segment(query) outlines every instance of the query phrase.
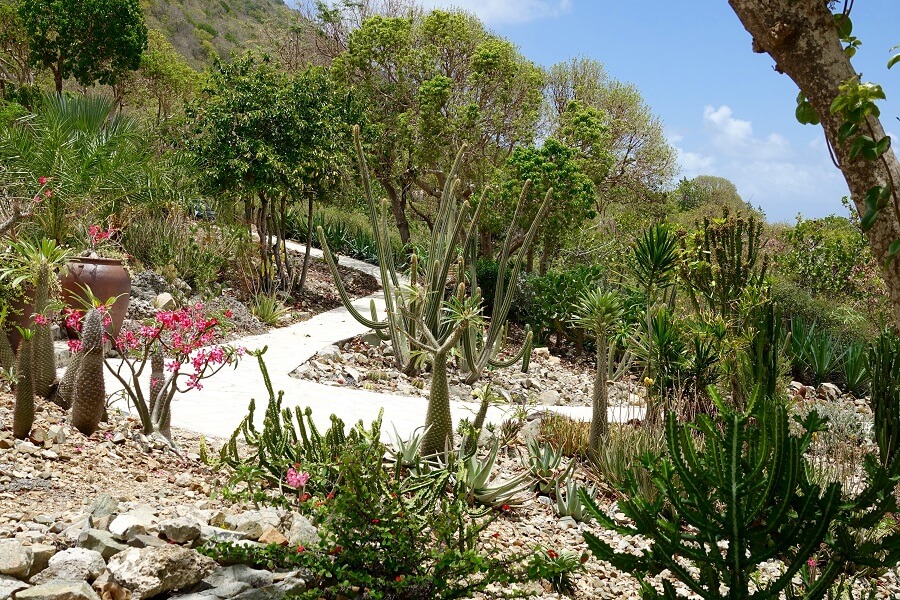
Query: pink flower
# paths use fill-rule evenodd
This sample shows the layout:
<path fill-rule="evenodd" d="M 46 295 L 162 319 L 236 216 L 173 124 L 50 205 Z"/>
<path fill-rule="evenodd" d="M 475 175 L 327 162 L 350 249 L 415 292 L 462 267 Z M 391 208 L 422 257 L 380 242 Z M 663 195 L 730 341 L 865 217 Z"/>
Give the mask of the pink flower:
<path fill-rule="evenodd" d="M 287 469 L 286 482 L 290 487 L 299 488 L 305 487 L 310 477 L 309 473 L 305 472 L 299 472 L 292 467 Z"/>
<path fill-rule="evenodd" d="M 75 339 L 70 339 L 67 341 L 70 352 L 74 353 L 79 352 L 82 348 L 82 341 Z"/>
<path fill-rule="evenodd" d="M 48 179 L 46 176 L 41 176 L 39 179 L 39 184 L 42 186 L 46 184 Z"/>
<path fill-rule="evenodd" d="M 44 192 L 44 196 L 49 199 L 52 195 L 52 190 L 49 189 Z"/>
<path fill-rule="evenodd" d="M 33 319 L 34 323 L 38 325 L 47 325 L 49 322 L 46 316 L 42 314 L 34 314 Z"/>

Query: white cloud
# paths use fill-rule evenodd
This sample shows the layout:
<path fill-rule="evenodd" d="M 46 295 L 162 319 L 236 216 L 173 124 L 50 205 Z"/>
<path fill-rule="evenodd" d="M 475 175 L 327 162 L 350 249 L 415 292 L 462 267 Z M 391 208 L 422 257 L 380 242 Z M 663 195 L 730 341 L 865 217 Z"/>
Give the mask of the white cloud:
<path fill-rule="evenodd" d="M 739 118 L 727 104 L 716 107 L 709 105 L 704 107 L 700 127 L 690 135 L 670 136 L 670 141 L 676 148 L 684 176 L 690 178 L 704 174 L 711 174 L 727 178 L 734 183 L 744 200 L 762 207 L 771 221 L 791 220 L 799 211 L 809 217 L 816 217 L 840 211 L 840 198 L 847 193 L 840 172 L 832 166 L 822 135 L 800 143 L 797 148 L 783 134 L 776 132 L 760 135 L 755 132 L 751 121 Z"/>
<path fill-rule="evenodd" d="M 421 4 L 427 7 L 438 8 L 458 8 L 476 15 L 488 25 L 513 24 L 526 22 L 540 19 L 557 17 L 568 12 L 571 8 L 571 0 L 421 0 Z"/>

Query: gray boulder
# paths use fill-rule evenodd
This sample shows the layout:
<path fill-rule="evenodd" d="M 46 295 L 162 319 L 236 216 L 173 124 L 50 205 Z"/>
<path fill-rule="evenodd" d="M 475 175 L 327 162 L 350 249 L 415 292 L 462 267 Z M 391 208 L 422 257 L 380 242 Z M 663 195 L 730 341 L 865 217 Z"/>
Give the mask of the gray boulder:
<path fill-rule="evenodd" d="M 107 567 L 112 579 L 121 586 L 132 591 L 134 600 L 152 597 L 167 592 L 189 588 L 195 585 L 215 570 L 217 566 L 215 561 L 192 550 L 176 545 L 161 547 L 132 548 L 113 557 L 109 562 Z"/>
<path fill-rule="evenodd" d="M 16 593 L 16 600 L 100 600 L 100 598 L 87 582 L 83 581 L 78 582 L 55 580 L 36 586 L 22 590 Z"/>
<path fill-rule="evenodd" d="M 77 547 L 65 550 L 54 555 L 49 561 L 49 566 L 31 579 L 32 583 L 37 584 L 46 583 L 54 580 L 77 581 L 93 581 L 104 571 L 106 564 L 101 554 L 96 551 Z"/>
<path fill-rule="evenodd" d="M 5 540 L 0 540 L 0 574 L 7 575 L 22 579 L 27 578 L 31 571 L 33 560 L 33 554 L 31 548 L 24 546 L 16 540 L 10 539 Z"/>
<path fill-rule="evenodd" d="M 14 577 L 6 575 L 0 575 L 0 599 L 6 600 L 10 598 L 14 592 L 30 587 L 28 586 L 30 585 Z"/>
<path fill-rule="evenodd" d="M 159 530 L 166 538 L 176 543 L 185 543 L 190 542 L 198 538 L 201 533 L 201 524 L 194 519 L 184 516 L 166 520 L 159 523 Z"/>
<path fill-rule="evenodd" d="M 109 532 L 97 529 L 86 529 L 78 538 L 78 546 L 80 547 L 99 552 L 104 559 L 108 560 L 114 555 L 127 549 L 127 546 L 114 539 Z"/>
<path fill-rule="evenodd" d="M 292 525 L 288 537 L 290 545 L 297 546 L 301 545 L 306 546 L 317 546 L 320 540 L 318 531 L 311 521 L 299 513 L 295 513 L 292 518 Z"/>

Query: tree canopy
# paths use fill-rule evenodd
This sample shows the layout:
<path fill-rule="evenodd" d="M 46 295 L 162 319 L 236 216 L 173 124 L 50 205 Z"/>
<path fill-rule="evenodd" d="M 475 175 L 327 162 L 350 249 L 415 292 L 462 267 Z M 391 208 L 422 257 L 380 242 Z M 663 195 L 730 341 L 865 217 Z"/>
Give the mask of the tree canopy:
<path fill-rule="evenodd" d="M 29 39 L 32 64 L 50 69 L 53 73 L 57 93 L 61 93 L 63 80 L 73 76 L 82 86 L 95 83 L 112 84 L 125 72 L 139 68 L 141 55 L 147 44 L 147 30 L 139 0 L 30 0 L 20 4 L 18 11 Z"/>

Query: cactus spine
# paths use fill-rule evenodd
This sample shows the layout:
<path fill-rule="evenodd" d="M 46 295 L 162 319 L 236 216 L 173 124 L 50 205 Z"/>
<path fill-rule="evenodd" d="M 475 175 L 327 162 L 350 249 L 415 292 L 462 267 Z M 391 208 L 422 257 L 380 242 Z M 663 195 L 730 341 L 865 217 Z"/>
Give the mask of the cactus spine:
<path fill-rule="evenodd" d="M 6 331 L 0 327 L 0 369 L 10 373 L 14 368 L 16 359 Z"/>
<path fill-rule="evenodd" d="M 16 398 L 13 425 L 13 436 L 18 439 L 24 439 L 29 436 L 34 420 L 34 398 L 35 392 L 32 368 L 32 331 L 24 330 L 19 347 L 17 371 L 18 379 L 16 387 Z"/>
<path fill-rule="evenodd" d="M 96 431 L 105 411 L 105 388 L 103 375 L 104 357 L 104 332 L 103 315 L 94 308 L 83 318 L 81 363 L 76 374 L 72 396 L 72 405 L 71 424 L 85 435 L 90 435 Z"/>
<path fill-rule="evenodd" d="M 71 409 L 75 382 L 82 360 L 83 352 L 80 350 L 72 353 L 64 375 L 57 390 L 56 395 L 52 401 L 65 410 Z"/>
<path fill-rule="evenodd" d="M 512 264 L 509 285 L 503 277 L 499 278 L 494 308 L 486 327 L 481 314 L 480 291 L 475 280 L 475 250 L 477 227 L 484 200 L 473 211 L 467 201 L 459 202 L 460 180 L 457 175 L 466 146 L 458 153 L 444 185 L 427 254 L 423 257 L 412 256 L 410 286 L 403 291 L 390 244 L 386 203 L 377 204 L 372 193 L 371 182 L 359 135 L 359 128 L 354 127 L 354 137 L 361 175 L 377 249 L 387 317 L 379 321 L 373 303 L 371 319 L 365 316 L 353 306 L 340 278 L 334 258 L 320 229 L 318 236 L 328 265 L 343 303 L 355 319 L 391 341 L 397 368 L 412 375 L 421 368 L 416 354 L 424 351 L 431 355 L 433 375 L 422 450 L 426 454 L 443 451 L 452 434 L 446 371 L 448 353 L 459 343 L 469 371 L 468 382 L 476 381 L 488 365 L 509 366 L 521 360 L 523 371 L 527 369 L 531 346 L 530 330 L 520 352 L 507 361 L 495 360 L 504 347 L 507 317 L 522 261 L 513 259 L 512 242 L 517 236 L 514 230 L 522 213 L 529 182 L 525 182 L 500 258 L 501 274 Z M 548 209 L 552 191 L 549 190 L 526 233 L 519 251 L 524 252 L 529 248 Z M 449 304 L 461 309 L 466 318 L 447 317 Z M 450 278 L 454 265 L 458 284 L 454 294 Z"/>
<path fill-rule="evenodd" d="M 50 323 L 45 319 L 34 322 L 34 334 L 32 344 L 32 355 L 35 393 L 42 397 L 48 397 L 52 386 L 56 378 L 56 371 L 55 356 Z M 43 261 L 39 264 L 35 288 L 35 314 L 45 317 L 49 303 L 49 296 L 51 269 L 49 263 Z"/>

